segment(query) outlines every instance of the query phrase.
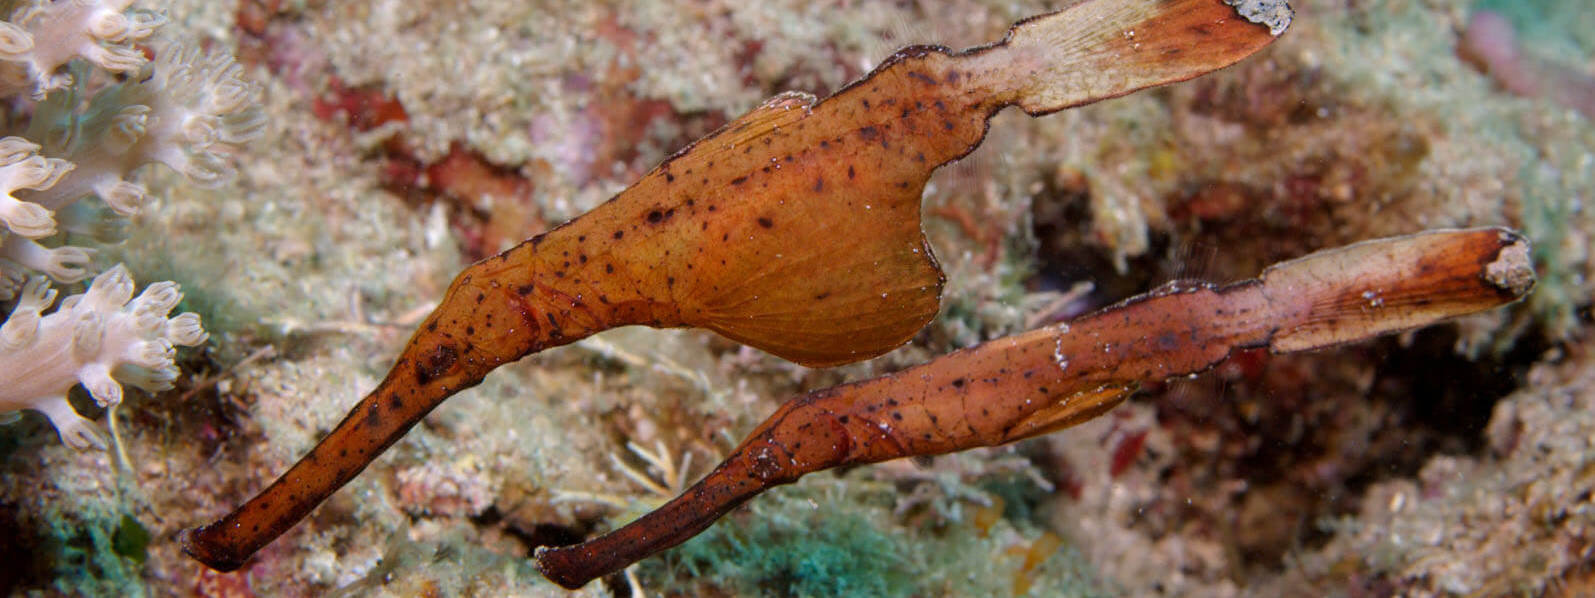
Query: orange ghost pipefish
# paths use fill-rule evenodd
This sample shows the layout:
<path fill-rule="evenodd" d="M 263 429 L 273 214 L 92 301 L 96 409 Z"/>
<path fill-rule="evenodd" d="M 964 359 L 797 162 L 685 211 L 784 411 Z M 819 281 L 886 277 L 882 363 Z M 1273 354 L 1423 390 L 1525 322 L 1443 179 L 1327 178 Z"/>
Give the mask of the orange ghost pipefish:
<path fill-rule="evenodd" d="M 356 475 L 446 397 L 480 382 L 496 366 L 618 326 L 702 327 L 789 360 L 817 367 L 871 358 L 905 342 L 936 314 L 943 278 L 920 229 L 920 196 L 932 170 L 971 151 L 984 137 L 988 117 L 1009 104 L 1038 115 L 1200 75 L 1227 66 L 1265 47 L 1289 24 L 1289 9 L 1282 0 L 1089 0 L 1058 12 L 1021 21 L 999 43 L 955 53 L 941 47 L 919 46 L 899 50 L 871 73 L 820 102 L 805 94 L 783 94 L 672 156 L 624 192 L 590 212 L 463 271 L 402 351 L 386 378 L 319 444 L 264 491 L 218 521 L 182 534 L 184 552 L 216 570 L 234 570 Z"/>
<path fill-rule="evenodd" d="M 572 589 L 691 538 L 733 508 L 765 490 L 829 468 L 998 445 L 1072 426 L 1100 415 L 1125 400 L 1140 383 L 1201 372 L 1225 360 L 1235 349 L 1265 347 L 1276 353 L 1315 349 L 1428 325 L 1444 319 L 1497 307 L 1521 299 L 1535 283 L 1527 240 L 1504 228 L 1486 228 L 1457 231 L 1439 231 L 1359 243 L 1271 266 L 1257 278 L 1223 286 L 1183 280 L 1069 322 L 981 344 L 887 376 L 817 391 L 788 401 L 754 431 L 710 474 L 667 504 L 622 527 L 579 545 L 536 549 L 536 565 L 551 580 Z"/>

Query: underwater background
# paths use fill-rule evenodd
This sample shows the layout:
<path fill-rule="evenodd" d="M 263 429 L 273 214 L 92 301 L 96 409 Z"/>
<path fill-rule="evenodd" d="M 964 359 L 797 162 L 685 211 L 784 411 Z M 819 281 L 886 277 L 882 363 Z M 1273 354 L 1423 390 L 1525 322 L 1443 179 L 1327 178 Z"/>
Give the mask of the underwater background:
<path fill-rule="evenodd" d="M 1178 278 L 1231 281 L 1320 248 L 1434 228 L 1508 224 L 1532 238 L 1541 282 L 1527 302 L 1427 330 L 1305 355 L 1241 354 L 1199 378 L 1155 384 L 1099 420 L 1015 445 L 817 474 L 758 497 L 691 541 L 574 596 L 1579 596 L 1595 591 L 1595 338 L 1591 338 L 1591 193 L 1595 186 L 1595 13 L 1585 0 L 1295 0 L 1292 28 L 1262 53 L 1209 76 L 1035 119 L 1011 109 L 995 117 L 983 147 L 937 173 L 925 193 L 926 231 L 948 276 L 941 315 L 907 346 L 868 362 L 824 370 L 803 368 L 701 331 L 620 329 L 507 366 L 444 404 L 321 508 L 235 574 L 214 573 L 180 554 L 174 534 L 222 515 L 280 474 L 376 385 L 404 341 L 462 267 L 597 206 L 676 150 L 785 89 L 827 95 L 913 42 L 961 48 L 997 41 L 1013 22 L 1069 3 L 1014 0 L 760 2 L 487 0 L 455 3 L 293 0 L 82 2 L 167 19 L 138 50 L 187 47 L 235 57 L 260 129 L 214 150 L 229 167 L 140 166 L 132 176 L 151 204 L 125 218 L 97 198 L 75 203 L 45 247 L 91 247 L 94 273 L 123 262 L 139 286 L 170 279 L 186 294 L 175 310 L 199 313 L 210 339 L 180 352 L 171 391 L 126 393 L 109 451 L 71 449 L 36 412 L 0 429 L 0 588 L 15 596 L 565 596 L 527 561 L 532 545 L 573 542 L 640 516 L 701 475 L 783 400 L 807 390 L 875 376 L 989 339 L 1075 316 Z M 6 132 L 43 144 L 45 110 L 26 80 L 4 79 Z M 129 77 L 75 65 L 78 80 L 50 92 L 88 94 Z M 71 402 L 102 425 L 112 417 L 79 388 Z M 0 2 L 15 23 L 38 3 Z M 79 129 L 111 126 L 85 116 Z"/>

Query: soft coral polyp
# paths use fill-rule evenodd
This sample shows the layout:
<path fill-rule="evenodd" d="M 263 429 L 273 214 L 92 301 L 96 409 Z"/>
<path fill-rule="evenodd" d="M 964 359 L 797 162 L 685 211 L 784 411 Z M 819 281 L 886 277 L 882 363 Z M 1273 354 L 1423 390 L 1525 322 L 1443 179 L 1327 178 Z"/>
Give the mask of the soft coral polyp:
<path fill-rule="evenodd" d="M 124 266 L 119 265 L 97 276 L 85 293 L 66 297 L 55 312 L 42 316 L 57 294 L 41 276 L 27 282 L 15 310 L 0 328 L 0 415 L 29 408 L 47 415 L 65 443 L 76 448 L 106 446 L 93 423 L 79 415 L 66 400 L 68 390 L 81 383 L 102 408 L 121 403 L 124 383 L 150 391 L 170 389 L 177 375 L 173 345 L 193 346 L 205 341 L 208 336 L 195 313 L 166 317 L 182 298 L 175 282 L 154 283 L 134 298 L 134 282 Z"/>

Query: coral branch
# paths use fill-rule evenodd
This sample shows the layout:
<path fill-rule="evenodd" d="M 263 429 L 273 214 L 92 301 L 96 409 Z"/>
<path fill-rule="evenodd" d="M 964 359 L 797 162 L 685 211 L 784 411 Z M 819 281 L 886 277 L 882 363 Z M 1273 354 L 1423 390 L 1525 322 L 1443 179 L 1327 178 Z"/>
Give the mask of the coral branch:
<path fill-rule="evenodd" d="M 201 50 L 195 46 L 164 47 L 153 64 L 150 75 L 108 87 L 95 95 L 80 115 L 73 94 L 54 94 L 38 107 L 41 115 L 32 121 L 29 138 L 51 140 L 44 143 L 45 152 L 62 156 L 78 166 L 54 185 L 24 197 L 55 211 L 87 195 L 97 194 L 123 215 L 137 213 L 143 202 L 144 188 L 128 179 L 133 171 L 149 163 L 162 163 L 204 187 L 220 185 L 235 176 L 225 157 L 226 148 L 235 148 L 261 135 L 266 121 L 259 107 L 260 85 L 242 80 L 242 70 L 226 52 Z"/>
<path fill-rule="evenodd" d="M 49 248 L 31 241 L 57 233 L 56 212 L 82 198 L 96 194 L 120 216 L 136 216 L 146 203 L 146 188 L 132 180 L 134 172 L 147 164 L 162 163 L 202 186 L 217 186 L 235 176 L 225 154 L 260 135 L 266 122 L 259 106 L 260 87 L 241 78 L 242 70 L 225 51 L 201 51 L 197 46 L 163 48 L 147 74 L 103 88 L 81 107 L 79 85 L 52 94 L 35 108 L 26 137 L 0 138 L 0 222 L 9 233 L 0 242 L 0 278 L 12 280 L 26 276 L 14 266 L 46 274 L 57 282 L 75 282 L 86 277 L 91 250 L 68 246 Z M 15 291 L 14 285 L 0 283 L 0 299 Z M 7 42 L 0 27 L 0 46 Z M 65 158 L 44 158 L 41 153 Z"/>
<path fill-rule="evenodd" d="M 132 0 L 26 0 L 12 13 L 10 22 L 0 23 L 0 60 L 15 63 L 23 69 L 36 99 L 54 90 L 74 84 L 73 77 L 62 71 L 70 60 L 81 58 L 109 72 L 130 73 L 147 63 L 143 53 L 134 44 L 148 38 L 164 21 L 163 17 L 147 11 L 129 11 Z"/>
<path fill-rule="evenodd" d="M 0 328 L 0 413 L 29 409 L 40 411 L 50 418 L 65 443 L 76 448 L 106 446 L 92 424 L 77 414 L 65 399 L 71 386 L 82 384 L 101 407 L 110 407 L 122 402 L 124 383 L 149 391 L 168 390 L 177 376 L 173 345 L 195 346 L 207 338 L 197 315 L 188 312 L 168 319 L 167 315 L 182 298 L 176 283 L 155 283 L 134 298 L 134 284 L 125 267 L 118 265 L 96 277 L 86 292 L 63 299 L 58 309 L 49 315 L 40 315 L 53 302 L 56 293 L 41 276 L 31 279 L 23 288 L 16 309 Z"/>
<path fill-rule="evenodd" d="M 74 166 L 65 160 L 45 158 L 37 154 L 40 146 L 20 137 L 6 137 L 0 140 L 0 222 L 13 234 L 35 239 L 53 235 L 56 231 L 56 224 L 52 210 L 42 205 L 17 199 L 12 193 L 20 189 L 45 189 L 53 185 Z"/>

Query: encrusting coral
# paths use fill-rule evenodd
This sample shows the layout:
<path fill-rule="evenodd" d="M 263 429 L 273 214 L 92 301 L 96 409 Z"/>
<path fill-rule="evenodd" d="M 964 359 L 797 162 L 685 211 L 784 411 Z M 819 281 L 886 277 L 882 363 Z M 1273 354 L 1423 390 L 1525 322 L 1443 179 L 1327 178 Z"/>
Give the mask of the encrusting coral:
<path fill-rule="evenodd" d="M 0 381 L 0 414 L 29 408 L 45 413 L 67 444 L 76 448 L 106 446 L 89 421 L 79 416 L 66 399 L 69 388 L 81 383 L 100 406 L 110 408 L 122 403 L 124 383 L 149 391 L 169 390 L 177 376 L 174 345 L 197 346 L 209 337 L 193 312 L 167 317 L 183 296 L 174 282 L 154 283 L 134 298 L 134 282 L 124 266 L 118 265 L 96 277 L 86 292 L 65 298 L 55 312 L 42 316 L 57 295 L 43 277 L 35 277 L 25 285 L 15 310 L 0 328 Z"/>

